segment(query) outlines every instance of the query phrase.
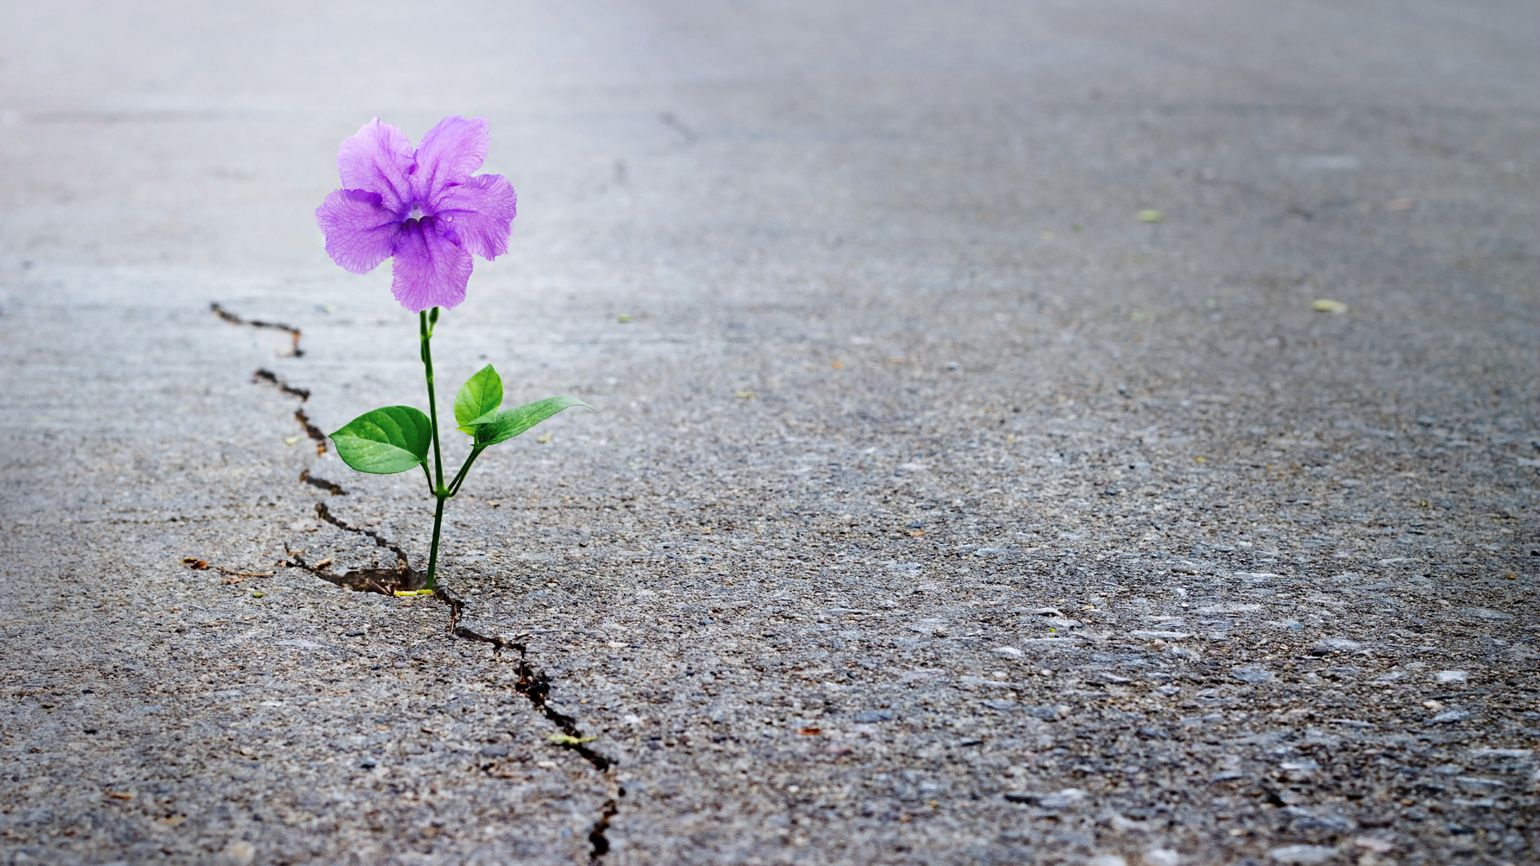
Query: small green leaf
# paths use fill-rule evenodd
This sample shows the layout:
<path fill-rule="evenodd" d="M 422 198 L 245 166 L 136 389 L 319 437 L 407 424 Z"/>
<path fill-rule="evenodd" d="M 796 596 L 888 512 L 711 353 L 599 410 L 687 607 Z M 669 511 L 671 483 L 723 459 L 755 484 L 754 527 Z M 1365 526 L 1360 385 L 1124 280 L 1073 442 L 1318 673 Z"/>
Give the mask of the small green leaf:
<path fill-rule="evenodd" d="M 485 420 L 478 428 L 476 447 L 481 448 L 500 443 L 520 434 L 566 409 L 574 407 L 593 408 L 575 398 L 566 396 L 558 396 L 531 403 L 511 409 L 501 410 Z"/>
<path fill-rule="evenodd" d="M 370 411 L 356 418 L 330 436 L 344 462 L 357 471 L 373 474 L 391 474 L 406 471 L 425 463 L 431 440 L 431 425 L 428 417 L 418 409 L 407 406 L 391 406 Z"/>
<path fill-rule="evenodd" d="M 455 398 L 454 411 L 456 421 L 462 431 L 474 435 L 474 423 L 500 408 L 503 398 L 503 384 L 493 366 L 489 364 L 470 377 L 460 389 Z"/>

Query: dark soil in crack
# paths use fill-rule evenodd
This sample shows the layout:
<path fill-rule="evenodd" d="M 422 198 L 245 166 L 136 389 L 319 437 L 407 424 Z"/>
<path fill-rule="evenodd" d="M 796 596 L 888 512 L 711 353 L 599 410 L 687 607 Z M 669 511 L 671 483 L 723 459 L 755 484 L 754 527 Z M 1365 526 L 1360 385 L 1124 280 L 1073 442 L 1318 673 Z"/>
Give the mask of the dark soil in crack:
<path fill-rule="evenodd" d="M 336 483 L 312 475 L 308 469 L 304 469 L 301 473 L 298 479 L 302 482 L 318 488 L 332 495 L 342 496 L 347 494 L 346 490 Z"/>
<path fill-rule="evenodd" d="M 551 682 L 549 676 L 530 662 L 523 640 L 484 634 L 460 623 L 465 602 L 443 588 L 436 588 L 433 596 L 449 609 L 448 633 L 457 639 L 490 644 L 495 658 L 507 651 L 515 652 L 518 676 L 514 689 L 541 715 L 563 735 L 557 745 L 578 755 L 603 777 L 609 793 L 587 835 L 590 847 L 589 866 L 599 866 L 611 849 L 607 834 L 625 792 L 617 776 L 618 761 L 588 745 L 576 719 L 550 705 Z M 394 567 L 353 569 L 339 574 L 331 571 L 331 559 L 308 562 L 301 551 L 286 549 L 287 558 L 279 565 L 298 568 L 344 589 L 394 596 L 394 592 L 426 589 L 426 575 L 411 568 L 409 558 L 399 545 L 374 530 L 353 525 L 333 514 L 324 501 L 317 501 L 314 508 L 319 519 L 344 531 L 369 537 L 375 545 L 392 553 L 397 558 Z M 300 329 L 281 323 L 246 319 L 213 302 L 210 311 L 228 324 L 284 331 L 291 335 L 291 357 L 302 357 Z M 252 374 L 252 382 L 269 385 L 304 404 L 310 399 L 311 391 L 292 385 L 271 371 L 261 367 Z M 302 405 L 292 415 L 307 437 L 315 442 L 317 456 L 327 453 L 327 436 L 311 422 Z M 298 481 L 330 495 L 347 495 L 342 485 L 313 476 L 308 467 L 299 474 Z"/>
<path fill-rule="evenodd" d="M 367 568 L 350 570 L 341 574 L 330 571 L 331 560 L 322 560 L 314 564 L 309 563 L 301 551 L 287 550 L 287 558 L 280 565 L 299 568 L 330 583 L 349 590 L 371 592 L 390 596 L 399 591 L 414 591 L 426 588 L 426 577 L 424 573 L 402 567 L 390 568 Z"/>

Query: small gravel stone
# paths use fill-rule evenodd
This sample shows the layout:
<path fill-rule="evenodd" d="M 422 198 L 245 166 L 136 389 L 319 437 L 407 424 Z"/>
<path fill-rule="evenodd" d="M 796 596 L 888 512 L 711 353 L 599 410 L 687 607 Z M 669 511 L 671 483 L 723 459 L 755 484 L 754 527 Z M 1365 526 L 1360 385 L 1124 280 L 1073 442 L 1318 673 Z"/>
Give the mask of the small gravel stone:
<path fill-rule="evenodd" d="M 1441 684 L 1446 684 L 1465 683 L 1468 679 L 1468 672 L 1463 670 L 1445 670 L 1437 673 L 1436 678 L 1437 682 Z"/>
<path fill-rule="evenodd" d="M 1335 653 L 1350 653 L 1360 651 L 1363 647 L 1363 643 L 1345 638 L 1332 638 L 1325 638 L 1312 645 L 1309 650 L 1312 655 L 1327 655 Z"/>
<path fill-rule="evenodd" d="M 1311 759 L 1299 759 L 1301 760 L 1285 761 L 1279 764 L 1285 778 L 1291 781 L 1305 781 L 1315 776 L 1319 771 L 1320 767 L 1319 763 Z"/>
<path fill-rule="evenodd" d="M 1084 789 L 1068 788 L 1043 797 L 1039 801 L 1039 806 L 1045 809 L 1057 811 L 1071 807 L 1083 800 L 1089 795 Z"/>
<path fill-rule="evenodd" d="M 1242 682 L 1253 684 L 1269 682 L 1274 679 L 1273 674 L 1265 668 L 1258 666 L 1243 666 L 1232 669 L 1230 673 L 1233 678 Z"/>
<path fill-rule="evenodd" d="M 1273 848 L 1269 852 L 1269 856 L 1273 862 L 1293 866 L 1311 866 L 1325 863 L 1336 857 L 1337 852 L 1335 848 L 1323 846 L 1305 845 L 1291 845 Z"/>
<path fill-rule="evenodd" d="M 1008 801 L 1035 805 L 1047 810 L 1057 811 L 1068 808 L 1085 799 L 1089 795 L 1084 789 L 1069 788 L 1049 793 L 1041 792 L 1017 791 L 1006 792 L 1003 796 Z"/>
<path fill-rule="evenodd" d="M 256 849 L 251 843 L 243 840 L 233 840 L 225 846 L 220 855 L 219 861 L 222 866 L 248 866 L 254 861 L 256 854 Z"/>
<path fill-rule="evenodd" d="M 1372 836 L 1362 835 L 1354 838 L 1354 845 L 1374 853 L 1386 853 L 1394 849 L 1394 844 L 1386 840 Z"/>
<path fill-rule="evenodd" d="M 1305 834 L 1326 833 L 1339 834 L 1351 832 L 1358 828 L 1357 822 L 1343 815 L 1334 813 L 1320 813 L 1298 807 L 1289 807 L 1284 810 L 1292 819 L 1291 825 L 1294 830 Z"/>
<path fill-rule="evenodd" d="M 1475 618 L 1490 621 L 1503 621 L 1513 619 L 1513 615 L 1508 613 L 1488 608 L 1480 607 L 1468 607 L 1462 609 L 1462 613 Z"/>

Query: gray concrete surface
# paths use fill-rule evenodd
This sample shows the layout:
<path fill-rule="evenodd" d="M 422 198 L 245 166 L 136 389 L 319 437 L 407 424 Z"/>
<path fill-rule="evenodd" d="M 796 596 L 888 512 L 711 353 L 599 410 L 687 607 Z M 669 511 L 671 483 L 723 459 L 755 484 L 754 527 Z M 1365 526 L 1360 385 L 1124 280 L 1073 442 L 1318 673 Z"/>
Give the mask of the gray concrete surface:
<path fill-rule="evenodd" d="M 1 863 L 862 863 L 1326 864 L 1540 862 L 1540 501 L 1540 14 L 1532 3 L 1040 2 L 991 4 L 244 4 L 5 3 L 0 21 L 0 459 Z M 441 323 L 436 366 L 450 386 L 491 360 L 518 399 L 573 392 L 600 407 L 485 456 L 448 515 L 445 575 L 475 632 L 522 642 L 526 656 L 449 635 L 442 604 L 344 592 L 283 560 L 334 560 L 336 570 L 389 563 L 386 549 L 316 516 L 316 504 L 425 558 L 429 511 L 416 477 L 358 477 L 304 438 L 295 409 L 326 430 L 377 404 L 421 401 L 412 317 L 392 304 L 385 272 L 355 278 L 326 260 L 310 211 L 333 186 L 336 143 L 376 113 L 416 135 L 449 112 L 487 116 L 495 137 L 487 168 L 512 178 L 522 207 L 509 257 L 476 269 L 467 303 Z M 223 322 L 210 305 L 303 330 L 301 357 L 284 333 Z M 589 756 L 551 741 L 561 715 L 592 741 Z M 251 376 L 259 368 L 311 394 L 303 401 Z M 343 486 L 341 495 L 296 480 L 303 471 Z"/>

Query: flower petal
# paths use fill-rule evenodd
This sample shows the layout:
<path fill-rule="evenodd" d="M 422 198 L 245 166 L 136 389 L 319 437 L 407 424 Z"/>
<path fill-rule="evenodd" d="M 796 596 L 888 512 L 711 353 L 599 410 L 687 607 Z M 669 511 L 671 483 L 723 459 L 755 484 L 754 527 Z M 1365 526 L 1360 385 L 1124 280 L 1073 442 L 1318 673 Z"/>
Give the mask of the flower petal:
<path fill-rule="evenodd" d="M 403 217 L 407 215 L 405 210 L 411 203 L 412 196 L 410 178 L 414 156 L 411 143 L 397 127 L 382 123 L 376 117 L 361 128 L 358 133 L 342 142 L 338 156 L 338 168 L 344 187 L 378 193 L 382 198 L 383 206 Z"/>
<path fill-rule="evenodd" d="M 489 260 L 506 252 L 512 221 L 516 215 L 516 193 L 507 180 L 500 175 L 484 174 L 444 189 L 437 202 L 436 215 L 442 230 L 455 239 L 468 250 Z"/>
<path fill-rule="evenodd" d="M 489 136 L 487 122 L 481 118 L 446 117 L 424 136 L 417 150 L 412 180 L 416 202 L 430 205 L 445 186 L 466 181 L 473 172 L 481 166 L 489 146 Z"/>
<path fill-rule="evenodd" d="M 316 211 L 317 220 L 325 236 L 326 251 L 337 264 L 354 273 L 367 273 L 392 255 L 401 222 L 394 213 L 382 207 L 380 194 L 358 189 L 343 189 L 332 192 Z"/>
<path fill-rule="evenodd" d="M 438 230 L 435 218 L 427 217 L 420 220 L 410 220 L 403 224 L 396 242 L 392 291 L 397 300 L 410 311 L 419 312 L 434 306 L 452 308 L 463 300 L 472 267 L 471 254 Z"/>

